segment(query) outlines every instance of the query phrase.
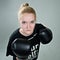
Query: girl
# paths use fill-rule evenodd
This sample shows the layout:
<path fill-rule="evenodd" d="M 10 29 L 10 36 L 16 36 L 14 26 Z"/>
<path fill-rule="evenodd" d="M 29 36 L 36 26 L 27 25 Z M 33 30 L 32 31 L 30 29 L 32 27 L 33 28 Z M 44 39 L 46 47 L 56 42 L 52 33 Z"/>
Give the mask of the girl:
<path fill-rule="evenodd" d="M 44 26 L 44 25 L 36 23 L 36 14 L 35 10 L 31 7 L 30 7 L 28 3 L 26 3 L 22 5 L 21 6 L 18 13 L 18 19 L 20 26 L 19 28 L 14 31 L 11 35 L 9 39 L 9 42 L 7 46 L 7 51 L 6 56 L 10 55 L 13 56 L 13 60 L 20 60 L 18 59 L 22 60 L 24 59 L 17 58 L 19 57 L 15 54 L 14 53 L 11 48 L 11 45 L 13 41 L 17 38 L 22 38 L 28 40 L 32 46 L 31 47 L 31 52 L 26 59 L 27 60 L 37 60 L 39 51 L 40 42 L 44 44 L 45 44 L 49 43 L 52 39 L 52 34 L 51 30 Z M 23 51 L 22 54 L 24 54 Z M 23 44 L 24 44 L 24 43 L 23 42 Z M 17 48 L 17 47 L 16 46 L 16 48 Z M 19 46 L 19 48 L 20 48 L 20 47 Z M 23 48 L 24 48 L 24 47 L 23 46 Z M 23 55 L 23 57 L 24 57 L 24 56 Z"/>

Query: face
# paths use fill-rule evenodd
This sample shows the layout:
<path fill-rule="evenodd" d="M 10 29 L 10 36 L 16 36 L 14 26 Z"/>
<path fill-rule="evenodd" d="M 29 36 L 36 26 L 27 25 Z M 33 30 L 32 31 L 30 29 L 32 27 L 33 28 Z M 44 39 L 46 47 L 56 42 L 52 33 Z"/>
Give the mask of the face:
<path fill-rule="evenodd" d="M 34 14 L 30 13 L 26 13 L 22 14 L 19 21 L 20 25 L 20 29 L 21 31 L 20 32 L 26 36 L 31 35 L 33 32 L 35 26 L 36 18 Z"/>

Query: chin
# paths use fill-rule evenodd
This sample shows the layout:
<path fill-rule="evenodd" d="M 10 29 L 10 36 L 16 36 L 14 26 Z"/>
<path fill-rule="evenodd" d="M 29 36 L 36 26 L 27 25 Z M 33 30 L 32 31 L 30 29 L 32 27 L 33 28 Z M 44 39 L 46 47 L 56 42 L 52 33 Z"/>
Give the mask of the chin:
<path fill-rule="evenodd" d="M 32 32 L 28 32 L 25 34 L 30 35 L 32 34 Z"/>

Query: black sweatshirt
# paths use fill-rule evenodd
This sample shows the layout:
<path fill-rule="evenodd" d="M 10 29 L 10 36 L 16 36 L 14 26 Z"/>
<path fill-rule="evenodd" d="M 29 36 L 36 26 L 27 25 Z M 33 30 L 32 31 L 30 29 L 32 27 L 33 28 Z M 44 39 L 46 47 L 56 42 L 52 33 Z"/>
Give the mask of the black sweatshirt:
<path fill-rule="evenodd" d="M 16 60 L 15 56 L 16 57 L 12 51 L 11 48 L 11 43 L 17 38 L 21 38 L 29 40 L 32 45 L 31 52 L 31 53 L 28 57 L 33 60 L 36 60 L 38 57 L 39 49 L 41 40 L 39 35 L 39 31 L 46 28 L 46 27 L 41 24 L 36 24 L 35 27 L 34 32 L 29 36 L 23 36 L 19 31 L 20 28 L 16 29 L 11 35 L 9 39 L 8 46 L 7 44 L 7 49 L 6 56 L 10 55 L 13 56 L 13 60 Z M 44 43 L 46 42 L 44 41 L 43 41 Z"/>

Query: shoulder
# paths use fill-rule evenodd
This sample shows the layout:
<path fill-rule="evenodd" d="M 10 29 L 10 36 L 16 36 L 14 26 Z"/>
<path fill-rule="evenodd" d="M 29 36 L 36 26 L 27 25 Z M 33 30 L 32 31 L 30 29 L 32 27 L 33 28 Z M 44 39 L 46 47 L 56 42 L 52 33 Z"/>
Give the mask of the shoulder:
<path fill-rule="evenodd" d="M 11 35 L 14 35 L 18 33 L 19 32 L 19 28 L 18 28 L 14 30 Z"/>
<path fill-rule="evenodd" d="M 43 24 L 39 23 L 36 23 L 35 29 L 42 29 L 46 28 Z"/>
<path fill-rule="evenodd" d="M 15 30 L 11 33 L 11 34 L 9 38 L 9 40 L 13 40 L 12 39 L 14 40 L 17 34 L 18 36 L 19 32 L 19 28 Z"/>

